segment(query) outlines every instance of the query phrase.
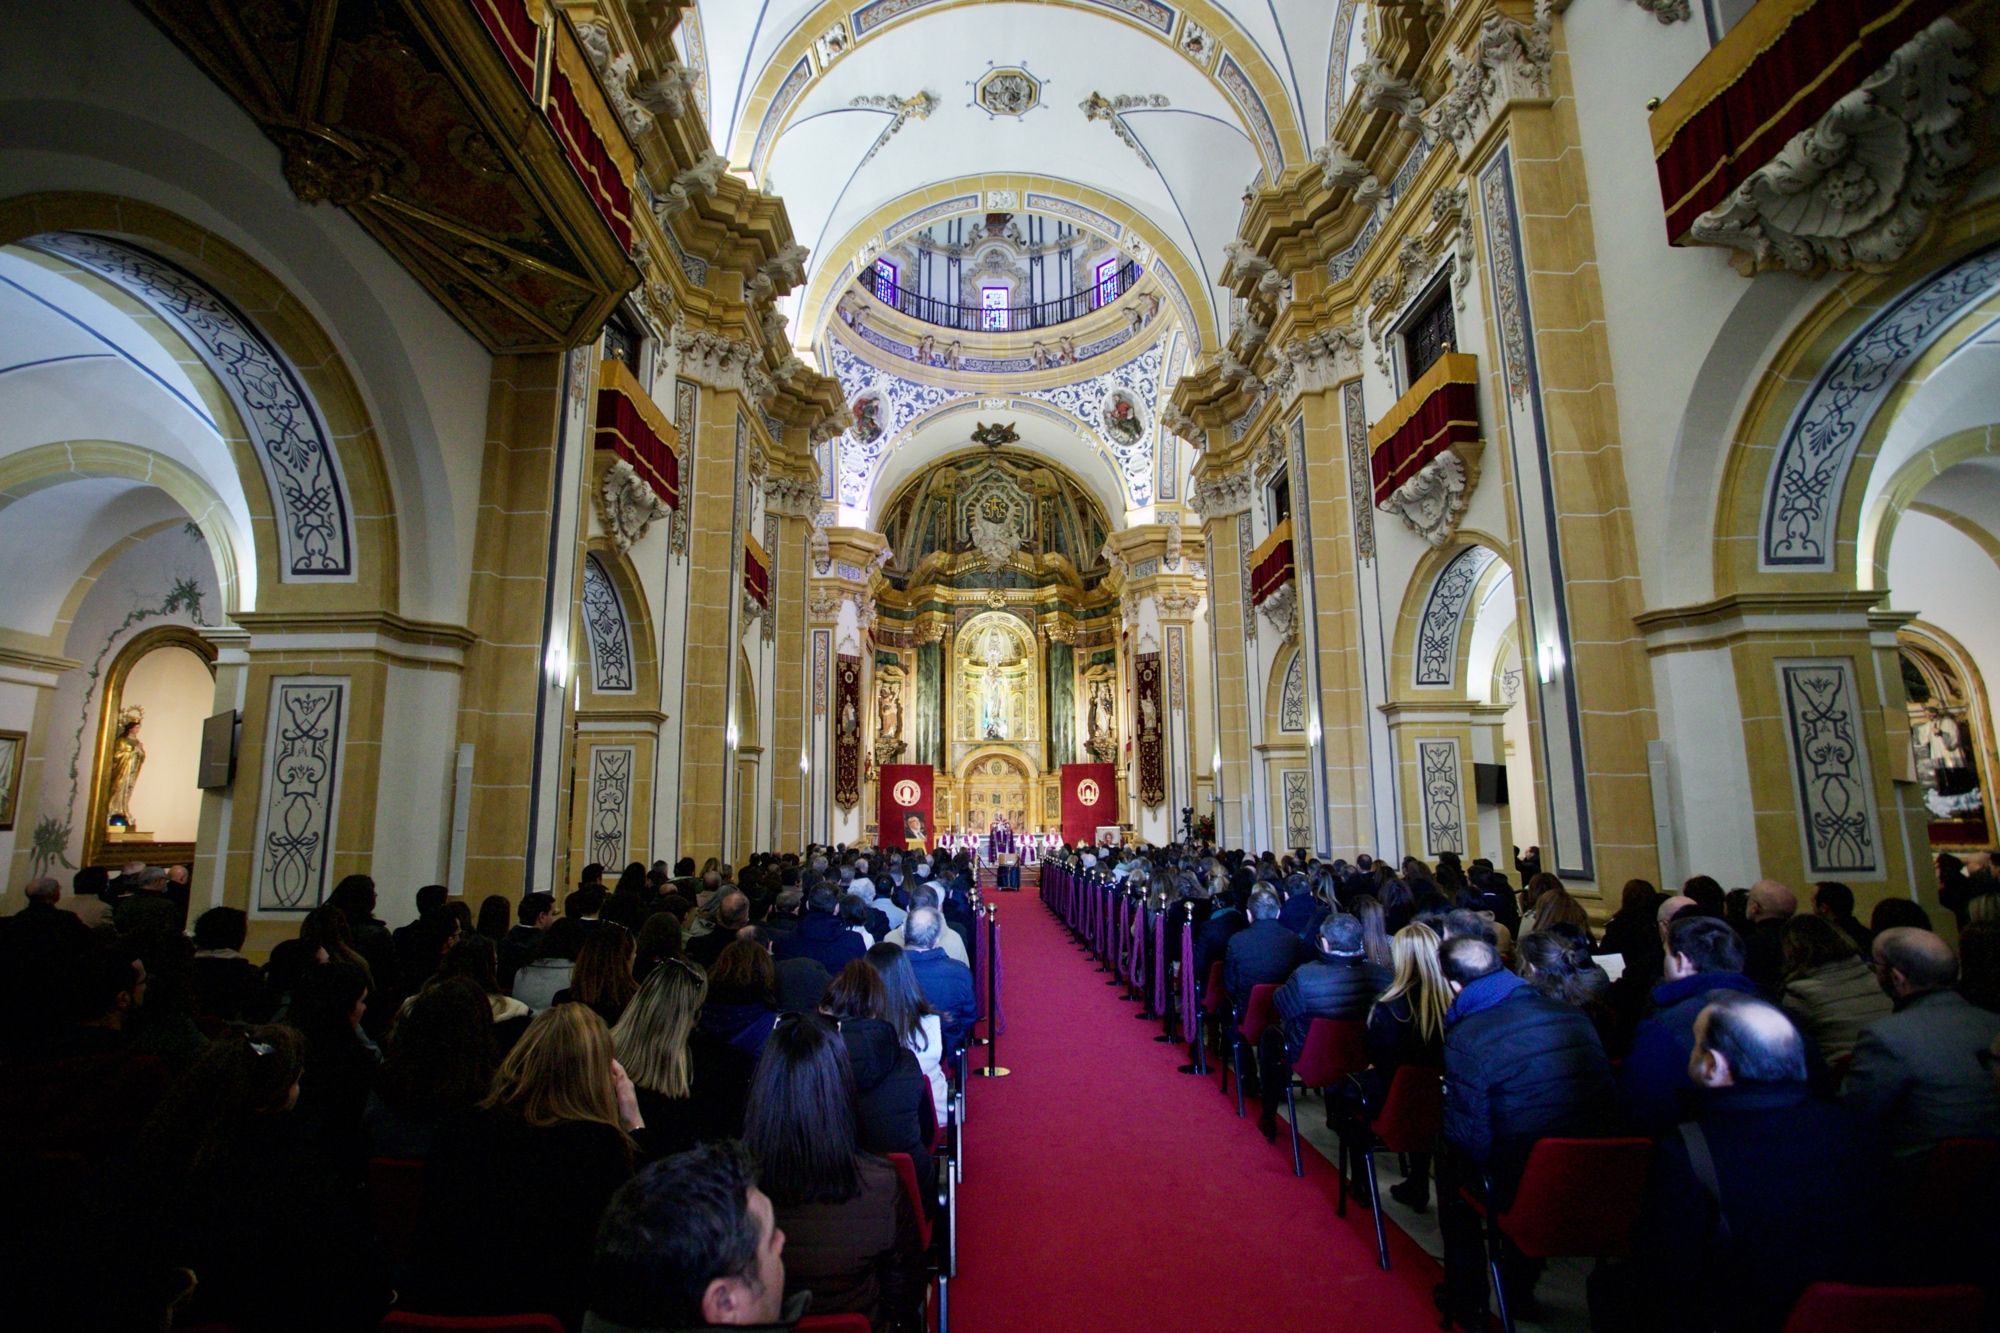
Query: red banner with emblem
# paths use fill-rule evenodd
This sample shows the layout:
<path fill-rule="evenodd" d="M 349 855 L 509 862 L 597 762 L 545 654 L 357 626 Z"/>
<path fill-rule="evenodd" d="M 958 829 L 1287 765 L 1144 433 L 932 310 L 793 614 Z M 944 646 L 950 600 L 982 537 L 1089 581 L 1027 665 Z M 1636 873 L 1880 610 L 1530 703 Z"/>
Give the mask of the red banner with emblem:
<path fill-rule="evenodd" d="M 1093 844 L 1096 829 L 1102 825 L 1113 825 L 1121 822 L 1117 800 L 1116 767 L 1108 763 L 1071 763 L 1060 766 L 1062 802 L 1062 835 L 1065 842 L 1073 846 Z"/>
<path fill-rule="evenodd" d="M 880 768 L 878 844 L 883 849 L 897 848 L 930 850 L 934 845 L 933 797 L 935 769 L 930 764 L 882 764 Z"/>

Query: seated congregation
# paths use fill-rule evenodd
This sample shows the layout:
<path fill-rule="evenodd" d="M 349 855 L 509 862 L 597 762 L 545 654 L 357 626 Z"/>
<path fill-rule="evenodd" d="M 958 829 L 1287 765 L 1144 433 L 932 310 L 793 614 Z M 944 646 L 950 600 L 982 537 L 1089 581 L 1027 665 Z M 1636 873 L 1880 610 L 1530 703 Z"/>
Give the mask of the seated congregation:
<path fill-rule="evenodd" d="M 32 884 L 26 909 L 0 923 L 0 1126 L 5 1190 L 34 1243 L 12 1246 L 0 1322 L 19 1329 L 373 1330 L 387 1317 L 544 1315 L 572 1332 L 779 1324 L 850 1314 L 874 1329 L 922 1328 L 940 1251 L 963 1052 L 976 1019 L 970 871 L 963 863 L 890 863 L 878 890 L 865 857 L 814 850 L 807 858 L 758 856 L 741 869 L 631 865 L 610 889 L 595 866 L 559 907 L 550 894 L 485 898 L 476 915 L 435 885 L 420 891 L 418 920 L 393 931 L 377 917 L 374 882 L 351 876 L 260 967 L 244 955 L 245 914 L 211 908 L 184 934 L 181 911 L 129 912 L 124 894 L 160 892 L 127 876 L 69 897 L 49 878 Z"/>
<path fill-rule="evenodd" d="M 1805 909 L 1789 887 L 1768 880 L 1734 893 L 1701 876 L 1672 896 L 1633 880 L 1601 931 L 1560 881 L 1525 861 L 1521 893 L 1487 861 L 1334 861 L 1173 848 L 1083 853 L 1054 868 L 1050 905 L 1188 1041 L 1186 1075 L 1220 1064 L 1223 1091 L 1262 1101 L 1259 1129 L 1275 1140 L 1278 1108 L 1292 1103 L 1294 1168 L 1298 1170 L 1297 1092 L 1322 1090 L 1339 1149 L 1343 1209 L 1350 1165 L 1372 1195 L 1375 1151 L 1402 1155 L 1407 1175 L 1386 1193 L 1415 1214 L 1429 1211 L 1435 1181 L 1445 1273 L 1434 1294 L 1445 1323 L 1485 1329 L 1494 1296 L 1503 1321 L 1532 1314 L 1546 1257 L 1597 1259 L 1587 1286 L 1593 1328 L 1780 1330 L 1813 1283 L 1862 1284 L 1965 1309 L 1992 1308 L 1993 1191 L 2000 1177 L 2000 886 L 1990 869 L 1942 868 L 1960 945 L 1954 949 L 1915 901 L 1884 899 L 1863 925 L 1847 885 L 1819 883 Z M 1380 1265 L 1391 1266 L 1376 1202 Z"/>
<path fill-rule="evenodd" d="M 8 1196 L 35 1226 L 4 1285 L 9 1327 L 371 1330 L 387 1317 L 540 1315 L 594 1333 L 731 1325 L 788 1327 L 849 1313 L 878 1329 L 924 1328 L 936 1309 L 966 1047 L 981 1016 L 972 870 L 962 859 L 813 848 L 731 866 L 629 866 L 610 888 L 594 866 L 567 896 L 486 897 L 475 912 L 436 885 L 420 890 L 418 919 L 394 930 L 377 917 L 374 882 L 351 876 L 261 966 L 244 956 L 245 916 L 221 907 L 186 920 L 165 874 L 35 882 L 27 909 L 0 923 L 0 1115 Z M 1560 882 L 1525 865 L 1523 893 L 1489 865 L 1317 861 L 1185 846 L 1063 854 L 1044 874 L 1118 901 L 1132 941 L 1173 941 L 1141 968 L 1118 940 L 1112 955 L 1170 1025 L 1190 993 L 1188 1073 L 1218 1061 L 1275 1139 L 1278 1106 L 1301 1086 L 1323 1089 L 1345 1170 L 1378 1149 L 1407 1157 L 1398 1206 L 1439 1212 L 1446 1257 L 1439 1310 L 1466 1328 L 1532 1312 L 1544 1247 L 1506 1230 L 1532 1209 L 1596 1229 L 1590 1283 L 1592 1322 L 1603 1329 L 1780 1329 L 1807 1288 L 1831 1280 L 1885 1287 L 1989 1285 L 2000 1097 L 1994 1073 L 2000 891 L 1983 867 L 1955 894 L 1956 949 L 1912 901 L 1883 901 L 1863 925 L 1845 885 L 1816 885 L 1809 908 L 1775 882 L 1735 895 L 1700 877 L 1672 897 L 1634 881 L 1601 931 Z M 1390 1128 L 1413 1089 L 1427 1092 L 1435 1124 L 1408 1143 Z M 1352 1052 L 1329 1078 L 1322 1033 L 1353 1033 Z"/>

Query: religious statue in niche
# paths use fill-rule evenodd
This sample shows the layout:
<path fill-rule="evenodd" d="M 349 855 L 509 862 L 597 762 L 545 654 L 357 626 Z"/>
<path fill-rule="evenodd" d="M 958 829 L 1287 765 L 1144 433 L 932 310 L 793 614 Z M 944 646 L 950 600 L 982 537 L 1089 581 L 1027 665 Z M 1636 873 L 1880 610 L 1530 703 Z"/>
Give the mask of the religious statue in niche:
<path fill-rule="evenodd" d="M 1089 685 L 1086 750 L 1101 762 L 1111 762 L 1115 757 L 1117 749 L 1115 706 L 1112 681 L 1100 678 Z"/>
<path fill-rule="evenodd" d="M 957 703 L 953 710 L 954 739 L 961 742 L 982 743 L 1031 741 L 1037 734 L 1035 722 L 1038 709 L 1038 658 L 1033 637 L 1016 618 L 1003 612 L 988 612 L 968 622 L 961 631 L 955 651 L 954 687 Z"/>
<path fill-rule="evenodd" d="M 851 408 L 854 419 L 852 434 L 857 441 L 863 444 L 872 443 L 883 434 L 880 397 L 870 394 L 855 398 Z"/>
<path fill-rule="evenodd" d="M 118 715 L 106 783 L 106 826 L 124 831 L 136 828 L 131 806 L 134 789 L 146 759 L 146 750 L 138 735 L 144 718 L 143 708 L 135 705 L 121 709 Z"/>
<path fill-rule="evenodd" d="M 858 719 L 852 698 L 843 700 L 838 722 L 838 733 L 842 739 L 850 739 L 858 737 Z"/>
<path fill-rule="evenodd" d="M 986 666 L 981 679 L 979 730 L 981 737 L 988 740 L 1003 740 L 1008 738 L 1007 694 L 1005 677 L 1002 672 L 1007 646 L 1003 635 L 997 630 L 989 630 L 981 657 Z"/>
<path fill-rule="evenodd" d="M 900 739 L 902 722 L 902 711 L 899 691 L 893 682 L 884 680 L 879 686 L 878 701 L 878 739 Z"/>
<path fill-rule="evenodd" d="M 1106 400 L 1101 414 L 1104 432 L 1121 445 L 1130 446 L 1137 444 L 1143 433 L 1143 424 L 1136 404 L 1131 395 L 1122 390 L 1113 390 Z"/>
<path fill-rule="evenodd" d="M 1152 737 L 1158 734 L 1159 720 L 1157 706 L 1150 696 L 1140 697 L 1141 719 L 1141 736 Z"/>

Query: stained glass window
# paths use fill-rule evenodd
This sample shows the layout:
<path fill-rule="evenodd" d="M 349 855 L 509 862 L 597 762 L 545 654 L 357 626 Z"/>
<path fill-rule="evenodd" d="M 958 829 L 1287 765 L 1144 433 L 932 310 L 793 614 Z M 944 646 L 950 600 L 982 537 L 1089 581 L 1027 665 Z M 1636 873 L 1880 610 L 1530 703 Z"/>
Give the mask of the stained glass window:
<path fill-rule="evenodd" d="M 1008 289 L 1003 286 L 985 286 L 981 288 L 982 330 L 1003 331 L 1008 328 Z"/>
<path fill-rule="evenodd" d="M 893 261 L 878 259 L 875 266 L 875 294 L 877 298 L 891 305 L 897 304 L 900 293 L 898 267 Z"/>

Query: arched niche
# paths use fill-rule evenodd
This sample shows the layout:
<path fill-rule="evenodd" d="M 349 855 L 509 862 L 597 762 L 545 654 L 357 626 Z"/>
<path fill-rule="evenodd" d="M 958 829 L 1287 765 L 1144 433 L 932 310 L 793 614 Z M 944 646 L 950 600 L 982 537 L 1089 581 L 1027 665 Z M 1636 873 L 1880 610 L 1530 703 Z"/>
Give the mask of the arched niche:
<path fill-rule="evenodd" d="M 113 866 L 137 860 L 155 864 L 192 862 L 200 818 L 201 790 L 198 784 L 203 726 L 214 710 L 214 647 L 190 628 L 167 624 L 134 635 L 113 659 L 105 683 L 90 788 L 89 818 L 84 843 L 86 864 Z"/>

